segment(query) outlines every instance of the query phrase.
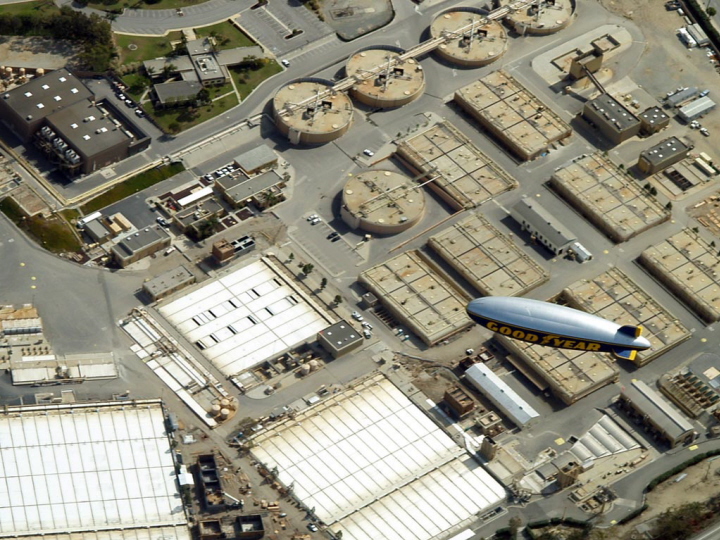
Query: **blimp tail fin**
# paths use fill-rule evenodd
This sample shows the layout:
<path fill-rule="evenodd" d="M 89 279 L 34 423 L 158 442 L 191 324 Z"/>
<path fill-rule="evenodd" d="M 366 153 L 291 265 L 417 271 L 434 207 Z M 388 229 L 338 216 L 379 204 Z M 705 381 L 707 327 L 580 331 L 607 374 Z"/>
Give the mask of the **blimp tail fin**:
<path fill-rule="evenodd" d="M 627 360 L 631 361 L 635 361 L 637 353 L 637 351 L 632 349 L 613 348 L 612 351 L 615 357 L 618 358 Z"/>
<path fill-rule="evenodd" d="M 639 337 L 642 333 L 643 329 L 642 326 L 637 326 L 627 325 L 625 326 L 621 326 L 618 330 L 618 332 L 628 335 L 632 337 Z"/>

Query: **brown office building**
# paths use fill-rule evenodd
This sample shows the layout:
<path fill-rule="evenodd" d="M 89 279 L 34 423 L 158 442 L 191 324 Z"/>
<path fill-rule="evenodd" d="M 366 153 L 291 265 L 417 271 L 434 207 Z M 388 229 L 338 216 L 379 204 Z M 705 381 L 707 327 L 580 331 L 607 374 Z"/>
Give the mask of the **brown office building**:
<path fill-rule="evenodd" d="M 687 145 L 682 141 L 676 137 L 670 137 L 657 144 L 641 153 L 638 162 L 638 168 L 643 172 L 647 174 L 655 174 L 686 158 L 692 146 Z"/>

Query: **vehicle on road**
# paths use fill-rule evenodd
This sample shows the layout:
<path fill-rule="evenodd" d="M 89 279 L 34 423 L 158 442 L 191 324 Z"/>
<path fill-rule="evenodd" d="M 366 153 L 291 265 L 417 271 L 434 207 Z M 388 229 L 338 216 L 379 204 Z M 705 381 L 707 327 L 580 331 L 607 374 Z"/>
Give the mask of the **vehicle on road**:
<path fill-rule="evenodd" d="M 597 316 L 557 304 L 524 298 L 502 297 L 486 297 L 473 300 L 467 305 L 467 313 L 474 321 L 492 331 L 511 338 L 539 345 L 564 349 L 612 353 L 616 358 L 634 361 L 639 351 L 651 348 L 651 343 L 642 336 L 642 326 L 620 325 Z"/>
<path fill-rule="evenodd" d="M 363 329 L 363 334 L 366 339 L 370 339 L 372 337 L 372 333 L 367 329 Z"/>
<path fill-rule="evenodd" d="M 162 216 L 158 216 L 156 219 L 157 223 L 164 227 L 168 227 L 169 226 L 169 222 L 163 217 Z"/>
<path fill-rule="evenodd" d="M 366 329 L 370 331 L 374 330 L 373 329 L 373 327 L 369 322 L 365 321 L 363 323 L 362 321 L 362 326 Z"/>
<path fill-rule="evenodd" d="M 362 322 L 364 319 L 362 315 L 358 312 L 357 311 L 353 311 L 351 314 L 352 318 L 360 322 Z"/>
<path fill-rule="evenodd" d="M 366 150 L 363 150 L 363 154 L 369 157 L 370 157 L 374 156 L 374 152 L 368 149 L 364 149 Z"/>
<path fill-rule="evenodd" d="M 164 254 L 165 256 L 169 255 L 175 251 L 177 249 L 173 246 L 170 246 L 169 248 L 165 250 Z"/>

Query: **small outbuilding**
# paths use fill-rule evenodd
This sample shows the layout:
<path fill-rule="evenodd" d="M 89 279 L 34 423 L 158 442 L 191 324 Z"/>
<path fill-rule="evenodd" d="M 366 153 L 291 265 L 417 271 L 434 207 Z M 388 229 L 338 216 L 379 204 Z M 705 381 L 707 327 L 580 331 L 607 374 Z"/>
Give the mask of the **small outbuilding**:
<path fill-rule="evenodd" d="M 324 349 L 330 353 L 335 359 L 356 349 L 362 344 L 364 339 L 361 333 L 346 321 L 342 320 L 318 332 L 317 339 Z"/>
<path fill-rule="evenodd" d="M 567 228 L 556 220 L 554 216 L 538 203 L 524 196 L 511 210 L 511 215 L 521 226 L 524 231 L 530 232 L 532 238 L 557 255 L 565 254 L 568 248 L 578 239 Z"/>

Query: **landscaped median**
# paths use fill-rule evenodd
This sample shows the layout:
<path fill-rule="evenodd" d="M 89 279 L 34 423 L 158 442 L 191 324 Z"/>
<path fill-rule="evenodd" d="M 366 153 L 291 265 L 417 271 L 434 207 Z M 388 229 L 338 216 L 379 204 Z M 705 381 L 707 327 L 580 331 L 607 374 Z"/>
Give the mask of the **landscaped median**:
<path fill-rule="evenodd" d="M 184 164 L 179 163 L 173 163 L 148 170 L 131 177 L 87 202 L 80 207 L 84 215 L 97 211 L 173 176 L 185 170 Z"/>

